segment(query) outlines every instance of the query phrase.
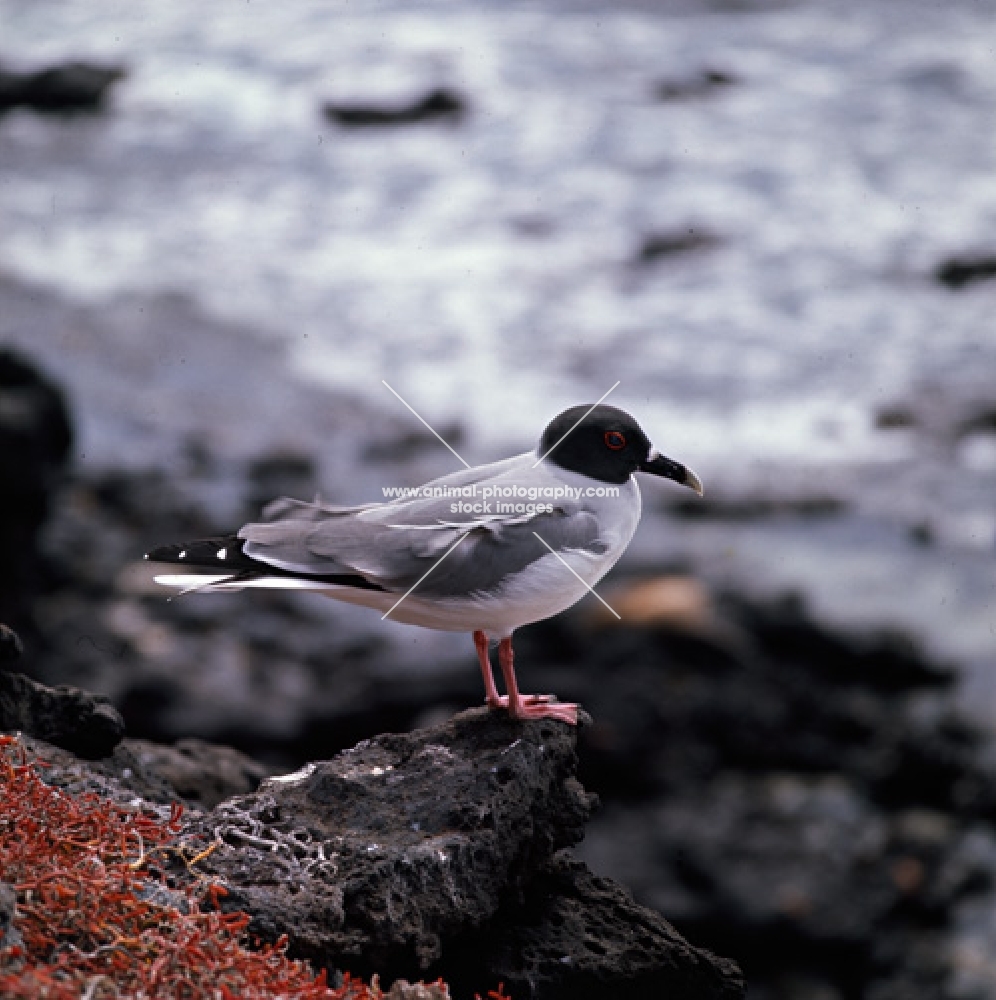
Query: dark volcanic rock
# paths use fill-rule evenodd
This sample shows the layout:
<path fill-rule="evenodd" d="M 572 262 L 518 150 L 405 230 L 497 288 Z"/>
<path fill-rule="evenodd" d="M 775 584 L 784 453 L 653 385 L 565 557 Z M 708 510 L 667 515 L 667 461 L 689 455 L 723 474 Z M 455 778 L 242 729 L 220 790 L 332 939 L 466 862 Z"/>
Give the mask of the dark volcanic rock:
<path fill-rule="evenodd" d="M 688 230 L 654 234 L 645 237 L 636 254 L 636 264 L 647 265 L 666 257 L 679 256 L 713 249 L 721 244 L 721 240 L 715 235 L 705 232 L 696 232 L 693 228 Z"/>
<path fill-rule="evenodd" d="M 666 911 L 684 933 L 726 954 L 739 953 L 750 981 L 758 986 L 793 971 L 823 981 L 829 996 L 883 995 L 915 968 L 921 984 L 916 991 L 895 995 L 941 997 L 946 966 L 936 933 L 959 898 L 985 884 L 987 869 L 969 848 L 973 836 L 948 816 L 923 809 L 886 814 L 845 780 L 785 775 L 762 778 L 723 777 L 705 786 L 705 796 L 685 792 L 651 810 L 635 809 L 612 811 L 590 845 L 596 856 L 610 849 L 626 851 L 633 863 L 634 887 L 640 900 Z M 785 996 L 809 995 L 786 990 Z"/>
<path fill-rule="evenodd" d="M 6 625 L 0 624 L 0 664 L 16 662 L 23 654 L 23 646 L 20 639 L 16 633 Z"/>
<path fill-rule="evenodd" d="M 124 723 L 120 714 L 107 699 L 69 686 L 47 687 L 22 674 L 2 672 L 0 676 L 0 730 L 19 730 L 71 751 L 85 758 L 99 758 L 111 753 L 124 735 Z"/>
<path fill-rule="evenodd" d="M 981 433 L 996 434 L 996 402 L 987 404 L 978 404 L 959 421 L 956 430 L 959 435 L 964 435 Z"/>
<path fill-rule="evenodd" d="M 389 127 L 416 124 L 434 121 L 460 122 L 466 112 L 466 103 L 458 93 L 446 88 L 437 87 L 408 103 L 393 105 L 329 102 L 324 105 L 323 112 L 327 119 L 343 127 L 354 128 Z"/>
<path fill-rule="evenodd" d="M 950 996 L 939 986 L 951 970 L 951 916 L 970 894 L 986 889 L 993 867 L 972 845 L 989 840 L 988 825 L 996 812 L 996 778 L 983 735 L 960 718 L 950 702 L 951 672 L 925 658 L 912 641 L 888 632 L 842 633 L 819 624 L 793 598 L 762 604 L 727 595 L 715 603 L 713 626 L 640 629 L 619 625 L 581 632 L 556 619 L 524 630 L 519 645 L 523 661 L 546 664 L 533 683 L 588 706 L 596 722 L 580 734 L 580 777 L 608 803 L 591 825 L 580 854 L 592 867 L 628 884 L 640 903 L 658 908 L 690 939 L 740 962 L 758 998 L 888 996 L 924 1000 Z"/>
<path fill-rule="evenodd" d="M 256 795 L 225 803 L 194 826 L 193 832 L 220 837 L 224 845 L 212 854 L 206 866 L 226 882 L 232 907 L 247 909 L 254 917 L 254 930 L 268 938 L 288 933 L 296 950 L 320 961 L 401 974 L 427 967 L 441 956 L 441 936 L 492 917 L 504 895 L 556 850 L 579 841 L 592 803 L 574 777 L 574 733 L 554 721 L 516 726 L 503 714 L 474 709 L 439 727 L 409 734 L 381 736 L 295 774 L 268 779 Z"/>
<path fill-rule="evenodd" d="M 709 96 L 738 82 L 734 76 L 724 71 L 712 69 L 708 69 L 684 79 L 674 79 L 662 81 L 655 87 L 654 96 L 660 101 L 673 102 Z"/>
<path fill-rule="evenodd" d="M 165 781 L 180 800 L 208 810 L 228 798 L 253 792 L 269 773 L 267 768 L 235 749 L 191 738 L 178 741 L 174 746 L 166 746 L 142 740 L 128 740 L 126 748 L 140 759 L 142 764 Z"/>
<path fill-rule="evenodd" d="M 17 896 L 14 886 L 6 882 L 0 881 L 0 950 L 21 946 L 23 941 L 15 924 Z"/>
<path fill-rule="evenodd" d="M 476 709 L 432 729 L 368 740 L 335 758 L 265 782 L 256 795 L 228 801 L 188 826 L 189 849 L 200 849 L 217 837 L 219 844 L 199 867 L 220 878 L 229 892 L 225 906 L 252 914 L 252 931 L 269 940 L 288 934 L 293 952 L 325 965 L 392 978 L 430 973 L 479 985 L 515 975 L 537 1000 L 563 996 L 580 981 L 659 986 L 675 997 L 740 996 L 736 969 L 690 947 L 662 919 L 635 905 L 618 889 L 566 861 L 550 862 L 556 852 L 579 841 L 593 802 L 575 778 L 575 730 L 557 722 L 514 723 L 503 713 Z M 542 928 L 517 960 L 516 928 L 523 919 Z M 475 932 L 486 936 L 490 949 L 466 947 Z"/>
<path fill-rule="evenodd" d="M 996 255 L 982 255 L 974 257 L 954 257 L 941 263 L 936 269 L 934 276 L 937 281 L 953 289 L 958 289 L 976 282 L 996 279 Z"/>
<path fill-rule="evenodd" d="M 125 75 L 123 67 L 103 66 L 76 61 L 53 66 L 36 72 L 18 73 L 0 69 L 0 113 L 18 106 L 28 107 L 44 113 L 60 113 L 101 110 L 110 87 Z"/>
<path fill-rule="evenodd" d="M 83 759 L 69 751 L 38 738 L 22 734 L 21 739 L 30 757 L 42 772 L 46 782 L 75 794 L 94 794 L 132 807 L 140 802 L 164 806 L 177 803 L 199 812 L 210 807 L 223 797 L 246 792 L 255 788 L 266 771 L 262 766 L 229 747 L 211 745 L 192 740 L 175 747 L 154 744 L 143 740 L 123 739 L 110 754 L 98 759 Z"/>
<path fill-rule="evenodd" d="M 63 392 L 16 351 L 0 349 L 0 617 L 19 625 L 23 623 L 32 597 L 40 584 L 41 564 L 37 546 L 38 533 L 50 509 L 53 491 L 60 482 L 70 455 L 74 435 Z"/>
<path fill-rule="evenodd" d="M 771 495 L 758 495 L 731 497 L 711 495 L 707 498 L 695 498 L 695 502 L 689 502 L 680 496 L 674 499 L 667 499 L 665 510 L 676 516 L 689 519 L 705 519 L 739 521 L 751 521 L 782 517 L 817 518 L 836 516 L 845 512 L 847 508 L 846 501 L 826 493 L 801 496 Z"/>
<path fill-rule="evenodd" d="M 689 945 L 660 914 L 635 903 L 631 895 L 614 881 L 594 875 L 584 864 L 560 854 L 544 865 L 527 889 L 522 904 L 504 911 L 474 942 L 466 942 L 468 954 L 485 954 L 488 969 L 516 1000 L 600 1000 L 616 996 L 666 997 L 670 1000 L 700 1000 L 742 997 L 745 983 L 736 964 Z M 462 978 L 451 970 L 449 982 L 456 987 Z M 468 976 L 468 990 L 474 984 Z"/>

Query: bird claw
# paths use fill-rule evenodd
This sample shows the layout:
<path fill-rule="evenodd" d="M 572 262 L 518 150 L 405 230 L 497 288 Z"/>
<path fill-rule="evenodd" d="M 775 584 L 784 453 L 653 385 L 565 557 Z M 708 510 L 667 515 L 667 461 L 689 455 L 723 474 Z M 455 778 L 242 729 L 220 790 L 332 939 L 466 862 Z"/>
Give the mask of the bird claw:
<path fill-rule="evenodd" d="M 526 706 L 546 705 L 556 701 L 556 696 L 552 695 L 533 694 L 520 696 L 520 704 Z M 488 699 L 488 707 L 495 709 L 509 709 L 509 699 L 507 695 L 500 695 L 493 699 Z"/>
<path fill-rule="evenodd" d="M 502 695 L 494 702 L 489 702 L 489 707 L 507 709 L 511 718 L 519 720 L 531 720 L 549 718 L 577 726 L 578 705 L 574 703 L 559 703 L 553 695 L 524 695 L 510 705 L 508 696 Z"/>
<path fill-rule="evenodd" d="M 517 705 L 513 705 L 510 709 L 510 715 L 516 719 L 540 719 L 549 718 L 564 722 L 571 725 L 577 725 L 578 715 L 578 705 L 574 703 L 559 703 L 548 699 L 539 703 L 530 702 L 530 696 L 526 696 Z"/>

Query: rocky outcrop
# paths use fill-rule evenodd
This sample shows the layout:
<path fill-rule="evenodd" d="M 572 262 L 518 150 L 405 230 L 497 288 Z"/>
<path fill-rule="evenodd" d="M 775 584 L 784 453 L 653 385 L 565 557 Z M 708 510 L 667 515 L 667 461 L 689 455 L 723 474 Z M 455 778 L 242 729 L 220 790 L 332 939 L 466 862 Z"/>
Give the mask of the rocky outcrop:
<path fill-rule="evenodd" d="M 934 273 L 935 280 L 951 289 L 958 290 L 972 283 L 996 279 L 996 254 L 982 254 L 975 256 L 968 255 L 952 257 L 938 264 Z"/>
<path fill-rule="evenodd" d="M 40 586 L 42 571 L 38 547 L 38 533 L 51 508 L 53 492 L 63 475 L 70 456 L 73 434 L 70 415 L 63 392 L 23 356 L 12 350 L 0 348 L 0 568 L 0 618 L 16 626 L 26 618 L 31 599 Z"/>
<path fill-rule="evenodd" d="M 124 737 L 125 727 L 121 715 L 108 699 L 65 684 L 51 688 L 20 673 L 0 672 L 0 732 L 20 732 L 26 746 L 38 748 L 51 782 L 117 799 L 138 796 L 152 802 L 177 802 L 209 809 L 228 797 L 253 791 L 268 773 L 267 768 L 231 747 L 213 745 L 196 739 L 179 740 L 173 747 Z M 0 662 L 14 662 L 21 654 L 21 643 L 15 631 L 0 624 Z"/>
<path fill-rule="evenodd" d="M 404 126 L 439 121 L 457 124 L 467 112 L 466 102 L 460 94 L 448 88 L 436 87 L 421 95 L 398 103 L 328 102 L 323 107 L 323 113 L 327 120 L 345 128 L 378 128 Z"/>
<path fill-rule="evenodd" d="M 99 758 L 111 753 L 124 735 L 124 723 L 119 712 L 106 699 L 67 685 L 52 688 L 36 682 L 23 674 L 0 672 L 0 730 L 24 732 L 73 752 L 85 758 Z"/>
<path fill-rule="evenodd" d="M 48 687 L 20 673 L 0 671 L 0 731 L 20 731 L 76 753 L 85 758 L 99 758 L 111 753 L 124 736 L 124 723 L 120 714 L 107 699 L 67 685 Z M 0 663 L 13 663 L 22 656 L 23 648 L 18 635 L 7 626 L 0 624 Z"/>
<path fill-rule="evenodd" d="M 735 964 L 689 944 L 661 914 L 635 903 L 631 895 L 616 882 L 593 874 L 584 864 L 560 853 L 541 867 L 525 892 L 522 903 L 504 909 L 484 930 L 465 943 L 465 954 L 472 955 L 517 998 L 563 997 L 572 1000 L 594 1000 L 627 995 L 676 998 L 711 997 L 734 998 L 742 995 L 742 979 Z M 448 966 L 451 984 L 466 984 L 468 995 L 473 984 L 474 962 L 467 971 Z"/>
<path fill-rule="evenodd" d="M 111 86 L 125 75 L 124 69 L 116 66 L 102 66 L 80 61 L 70 61 L 40 70 L 20 73 L 0 68 L 0 113 L 16 107 L 25 107 L 48 114 L 98 111 L 103 107 Z"/>
<path fill-rule="evenodd" d="M 551 1000 L 562 997 L 624 995 L 629 990 L 653 988 L 656 995 L 702 999 L 741 996 L 743 985 L 736 967 L 688 944 L 662 917 L 634 903 L 625 891 L 560 853 L 580 840 L 594 801 L 576 780 L 575 730 L 551 720 L 516 724 L 502 712 L 466 711 L 445 724 L 405 734 L 379 736 L 324 762 L 264 782 L 257 794 L 228 801 L 188 825 L 186 850 L 198 854 L 215 845 L 198 868 L 220 880 L 228 892 L 225 905 L 252 914 L 251 931 L 270 941 L 287 934 L 293 951 L 323 965 L 387 977 L 442 977 L 455 986 L 514 984 L 516 1000 Z"/>

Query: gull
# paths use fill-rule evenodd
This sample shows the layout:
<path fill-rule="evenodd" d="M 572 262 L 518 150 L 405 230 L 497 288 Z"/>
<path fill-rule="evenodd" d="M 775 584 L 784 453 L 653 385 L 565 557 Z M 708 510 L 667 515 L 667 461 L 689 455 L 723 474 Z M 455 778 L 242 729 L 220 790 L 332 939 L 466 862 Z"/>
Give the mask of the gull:
<path fill-rule="evenodd" d="M 642 502 L 635 472 L 666 478 L 702 494 L 702 485 L 693 471 L 657 451 L 632 415 L 606 404 L 572 406 L 548 423 L 535 451 L 449 474 L 388 502 L 341 507 L 281 497 L 264 508 L 262 519 L 244 525 L 233 535 L 156 547 L 145 559 L 183 569 L 155 576 L 157 583 L 183 591 L 225 591 L 258 588 L 307 590 L 383 612 L 382 617 L 432 629 L 473 633 L 489 708 L 507 710 L 513 719 L 551 718 L 576 725 L 578 705 L 559 702 L 553 695 L 522 695 L 515 675 L 512 639 L 514 629 L 559 614 L 589 593 L 627 549 L 639 523 Z M 507 693 L 499 694 L 492 671 L 488 644 L 498 641 L 498 660 Z"/>

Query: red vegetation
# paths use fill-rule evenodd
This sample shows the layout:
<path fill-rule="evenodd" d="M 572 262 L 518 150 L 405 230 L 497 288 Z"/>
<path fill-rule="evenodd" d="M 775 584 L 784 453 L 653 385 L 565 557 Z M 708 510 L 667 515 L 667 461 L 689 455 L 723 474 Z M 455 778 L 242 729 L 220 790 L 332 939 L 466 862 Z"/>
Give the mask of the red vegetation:
<path fill-rule="evenodd" d="M 324 970 L 316 975 L 307 963 L 286 957 L 286 939 L 252 950 L 247 947 L 245 931 L 250 919 L 244 912 L 222 913 L 216 908 L 221 886 L 207 889 L 215 909 L 201 909 L 193 889 L 166 890 L 165 878 L 156 863 L 171 846 L 179 830 L 181 807 L 175 806 L 169 819 L 116 805 L 93 794 L 72 795 L 45 784 L 15 737 L 0 735 L 0 879 L 16 891 L 16 912 L 5 928 L 0 913 L 0 995 L 7 1000 L 143 1000 L 160 997 L 194 1000 L 387 1000 L 399 994 L 382 992 L 376 980 L 369 986 L 347 976 L 340 988 L 329 987 Z M 418 991 L 427 1000 L 449 997 L 442 983 Z M 488 994 L 489 1000 L 508 1000 L 501 988 Z"/>

